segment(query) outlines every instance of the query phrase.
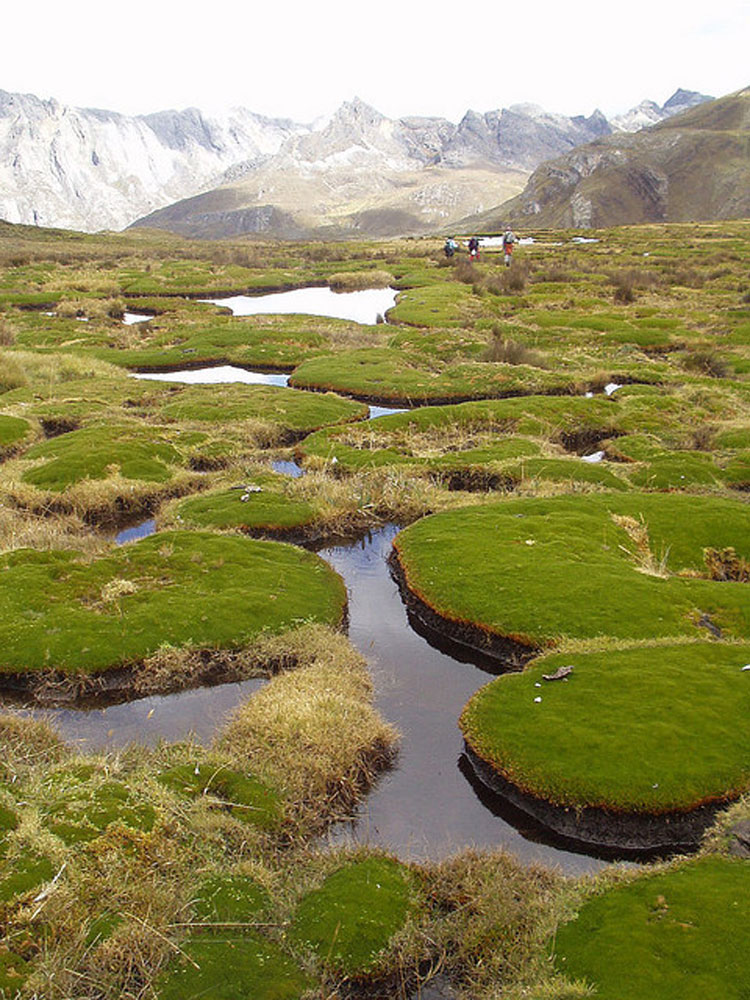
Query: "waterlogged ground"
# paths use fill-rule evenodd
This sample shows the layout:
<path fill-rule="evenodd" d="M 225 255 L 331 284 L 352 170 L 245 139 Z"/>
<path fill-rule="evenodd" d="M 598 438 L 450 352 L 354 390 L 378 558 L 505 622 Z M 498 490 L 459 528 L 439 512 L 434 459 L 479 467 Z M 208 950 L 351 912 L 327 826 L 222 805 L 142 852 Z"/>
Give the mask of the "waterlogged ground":
<path fill-rule="evenodd" d="M 750 228 L 740 222 L 593 232 L 526 233 L 508 270 L 488 239 L 481 263 L 444 259 L 438 242 L 414 240 L 379 244 L 192 244 L 155 235 L 78 237 L 0 225 L 0 559 L 8 586 L 0 598 L 6 714 L 0 717 L 0 994 L 70 1000 L 132 996 L 336 996 L 353 989 L 365 996 L 572 997 L 618 995 L 602 953 L 676 995 L 727 995 L 748 976 L 739 950 L 722 947 L 744 934 L 750 756 L 742 725 L 750 570 L 745 523 L 750 482 Z M 593 796 L 637 812 L 701 797 L 711 797 L 689 858 L 608 868 L 582 820 Z M 296 565 L 301 545 L 323 556 L 285 618 L 286 584 L 272 572 L 261 589 L 251 563 L 267 550 Z M 573 808 L 575 845 L 552 834 L 553 819 L 508 804 L 528 789 L 542 791 L 544 805 Z M 700 774 L 680 743 L 682 730 L 701 733 Z M 575 754 L 544 720 L 575 722 Z M 335 628 L 345 583 L 350 644 Z M 74 651 L 94 666 L 95 683 L 76 675 Z M 611 739 L 631 726 L 630 756 Z M 355 300 L 368 303 L 363 314 L 337 311 Z M 596 599 L 597 579 L 620 605 Z M 698 942 L 685 962 L 685 926 Z M 398 584 L 386 562 L 396 542 Z M 54 722 L 66 747 L 36 720 Z"/>

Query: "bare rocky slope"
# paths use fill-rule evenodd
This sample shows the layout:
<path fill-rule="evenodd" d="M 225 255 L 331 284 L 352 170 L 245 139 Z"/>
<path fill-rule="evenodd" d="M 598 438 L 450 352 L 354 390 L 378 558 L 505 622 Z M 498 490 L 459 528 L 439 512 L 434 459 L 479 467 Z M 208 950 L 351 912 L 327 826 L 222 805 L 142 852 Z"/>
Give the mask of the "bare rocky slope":
<path fill-rule="evenodd" d="M 266 118 L 241 107 L 212 115 L 193 109 L 132 117 L 109 111 L 68 107 L 55 101 L 0 91 L 0 218 L 13 222 L 84 230 L 121 229 L 135 222 L 195 236 L 221 237 L 257 232 L 281 237 L 383 235 L 430 231 L 487 209 L 520 192 L 531 171 L 544 161 L 622 128 L 629 129 L 705 98 L 692 92 L 678 91 L 662 109 L 648 101 L 612 124 L 597 110 L 590 117 L 554 115 L 530 104 L 479 114 L 470 110 L 457 125 L 441 118 L 407 117 L 392 121 L 357 99 L 344 104 L 329 120 L 314 126 Z"/>
<path fill-rule="evenodd" d="M 487 212 L 463 220 L 464 227 L 481 232 L 496 232 L 511 223 L 516 226 L 588 228 L 665 221 L 673 222 L 750 217 L 750 87 L 720 99 L 701 104 L 635 134 L 617 134 L 604 137 L 541 165 L 532 175 L 522 193 Z"/>

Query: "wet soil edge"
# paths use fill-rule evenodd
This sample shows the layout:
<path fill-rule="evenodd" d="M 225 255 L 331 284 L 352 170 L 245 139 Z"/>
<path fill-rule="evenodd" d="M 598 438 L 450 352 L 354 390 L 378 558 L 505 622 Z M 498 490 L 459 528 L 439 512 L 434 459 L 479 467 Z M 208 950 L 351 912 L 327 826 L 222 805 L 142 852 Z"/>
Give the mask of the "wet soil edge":
<path fill-rule="evenodd" d="M 689 850 L 697 847 L 705 830 L 711 825 L 717 812 L 727 806 L 729 802 L 714 802 L 703 804 L 691 810 L 659 813 L 627 813 L 590 806 L 579 807 L 561 806 L 523 791 L 507 779 L 465 743 L 466 754 L 478 778 L 491 790 L 557 834 L 585 845 L 638 853 L 662 849 L 677 850 Z"/>
<path fill-rule="evenodd" d="M 508 637 L 493 633 L 467 622 L 450 619 L 440 614 L 410 589 L 395 546 L 387 559 L 393 577 L 398 585 L 401 597 L 410 615 L 431 632 L 445 639 L 451 644 L 478 655 L 483 659 L 490 658 L 497 662 L 497 672 L 522 670 L 523 666 L 541 652 L 539 648 L 526 645 Z"/>
<path fill-rule="evenodd" d="M 251 648 L 225 650 L 206 648 L 174 651 L 173 657 L 161 662 L 158 653 L 135 662 L 92 673 L 68 673 L 54 669 L 22 673 L 0 673 L 0 697 L 12 704 L 39 707 L 102 707 L 136 700 L 153 695 L 166 695 L 190 689 L 244 681 L 253 678 L 268 678 L 282 671 L 296 667 L 296 659 L 288 657 L 267 658 L 259 655 Z M 348 609 L 345 605 L 337 628 L 346 633 L 349 625 Z"/>
<path fill-rule="evenodd" d="M 591 806 L 577 808 L 560 806 L 524 791 L 505 778 L 466 743 L 467 756 L 477 776 L 487 788 L 555 833 L 583 845 L 636 853 L 668 850 L 689 850 L 697 847 L 704 832 L 714 820 L 716 813 L 728 805 L 728 800 L 702 804 L 691 810 L 656 813 L 628 813 Z M 541 652 L 508 638 L 492 634 L 469 624 L 450 620 L 439 614 L 409 588 L 395 547 L 387 560 L 408 612 L 431 632 L 470 653 L 497 661 L 498 672 L 522 669 L 524 665 Z"/>

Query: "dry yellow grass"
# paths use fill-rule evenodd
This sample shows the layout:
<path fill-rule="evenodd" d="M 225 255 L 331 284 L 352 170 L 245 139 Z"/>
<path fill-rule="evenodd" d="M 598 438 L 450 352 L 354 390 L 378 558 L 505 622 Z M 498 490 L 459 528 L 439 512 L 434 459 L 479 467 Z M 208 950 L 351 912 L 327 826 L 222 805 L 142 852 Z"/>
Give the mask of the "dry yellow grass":
<path fill-rule="evenodd" d="M 370 785 L 377 774 L 393 760 L 399 735 L 372 707 L 372 686 L 365 662 L 344 636 L 320 626 L 311 626 L 283 639 L 286 655 L 295 655 L 299 665 L 295 671 L 277 676 L 263 689 L 236 711 L 216 745 L 218 750 L 248 763 L 272 785 L 283 788 L 293 803 L 295 818 L 308 829 L 348 815 L 358 799 Z"/>

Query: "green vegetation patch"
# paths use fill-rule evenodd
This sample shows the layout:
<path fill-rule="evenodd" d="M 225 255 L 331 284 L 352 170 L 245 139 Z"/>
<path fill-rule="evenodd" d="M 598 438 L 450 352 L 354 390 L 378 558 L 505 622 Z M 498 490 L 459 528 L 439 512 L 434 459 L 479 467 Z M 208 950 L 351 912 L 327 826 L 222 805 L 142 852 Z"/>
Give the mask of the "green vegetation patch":
<path fill-rule="evenodd" d="M 521 673 L 502 676 L 479 691 L 468 703 L 461 717 L 461 727 L 471 748 L 512 783 L 526 791 L 560 805 L 599 805 L 631 811 L 655 812 L 692 808 L 703 802 L 736 797 L 750 788 L 750 733 L 745 722 L 750 714 L 750 674 L 742 669 L 750 660 L 750 646 L 703 642 L 663 646 L 646 646 L 584 654 L 558 654 L 538 660 Z M 563 666 L 574 667 L 564 680 L 544 681 L 544 675 L 552 675 Z"/>
<path fill-rule="evenodd" d="M 181 390 L 178 399 L 161 407 L 161 416 L 166 419 L 221 423 L 232 421 L 257 420 L 279 424 L 294 431 L 312 431 L 327 425 L 363 419 L 369 412 L 365 405 L 329 393 L 323 394 L 304 393 L 280 386 L 246 385 L 192 386 Z"/>
<path fill-rule="evenodd" d="M 453 621 L 471 623 L 486 633 L 512 638 L 531 646 L 551 645 L 563 637 L 637 639 L 667 636 L 705 636 L 700 623 L 707 618 L 728 635 L 750 637 L 750 589 L 745 584 L 710 580 L 703 559 L 703 549 L 734 547 L 741 558 L 750 557 L 750 510 L 741 502 L 667 494 L 639 494 L 518 500 L 440 514 L 423 519 L 400 533 L 394 543 L 410 589 L 438 614 Z"/>
<path fill-rule="evenodd" d="M 347 599 L 339 576 L 320 557 L 287 544 L 197 532 L 166 532 L 120 548 L 104 558 L 88 562 L 71 552 L 19 550 L 0 556 L 0 649 L 0 670 L 11 673 L 56 669 L 68 672 L 94 672 L 140 660 L 163 645 L 236 648 L 265 632 L 276 633 L 303 619 L 337 625 L 341 621 Z"/>
<path fill-rule="evenodd" d="M 24 419 L 4 415 L 0 415 L 0 455 L 2 450 L 13 446 L 24 440 L 31 431 L 31 425 Z"/>
<path fill-rule="evenodd" d="M 724 477 L 712 456 L 704 453 L 692 451 L 664 453 L 651 458 L 649 462 L 641 468 L 630 472 L 628 477 L 633 485 L 642 489 L 665 490 L 677 490 L 695 486 L 719 487 Z"/>
<path fill-rule="evenodd" d="M 589 485 L 617 491 L 628 490 L 628 484 L 613 472 L 611 468 L 601 463 L 593 463 L 585 462 L 578 458 L 531 458 L 517 464 L 507 466 L 505 472 L 514 481 L 527 483 L 535 481 L 576 485 Z"/>
<path fill-rule="evenodd" d="M 32 850 L 26 850 L 14 857 L 4 859 L 0 864 L 0 902 L 9 902 L 21 896 L 52 878 L 54 873 L 52 863 L 47 857 L 41 856 Z"/>
<path fill-rule="evenodd" d="M 575 376 L 545 370 L 527 365 L 465 361 L 441 365 L 417 352 L 410 354 L 395 348 L 377 347 L 354 350 L 309 359 L 297 367 L 290 378 L 290 385 L 301 388 L 347 393 L 361 398 L 415 404 L 493 398 L 549 392 L 561 393 L 571 391 L 576 381 Z"/>
<path fill-rule="evenodd" d="M 0 996 L 5 1000 L 17 996 L 19 991 L 32 971 L 32 965 L 22 957 L 0 944 Z"/>
<path fill-rule="evenodd" d="M 330 875 L 320 888 L 311 892 L 302 899 L 293 918 L 289 933 L 290 939 L 300 945 L 311 948 L 320 959 L 348 976 L 366 973 L 375 966 L 379 954 L 405 922 L 410 908 L 410 887 L 403 866 L 386 858 L 373 857 L 347 865 Z"/>
<path fill-rule="evenodd" d="M 175 509 L 176 517 L 187 526 L 219 528 L 238 528 L 248 531 L 286 531 L 307 526 L 315 520 L 316 510 L 313 504 L 284 495 L 282 477 L 257 476 L 245 487 L 204 493 L 181 502 Z"/>
<path fill-rule="evenodd" d="M 127 786 L 120 782 L 110 781 L 92 789 L 84 786 L 55 803 L 49 808 L 46 821 L 47 827 L 68 845 L 88 842 L 96 838 L 112 823 L 117 823 L 136 830 L 149 831 L 153 828 L 156 816 L 155 810 L 151 804 L 138 801 Z"/>
<path fill-rule="evenodd" d="M 568 977 L 588 981 L 602 1000 L 641 1000 L 646 997 L 658 997 L 662 1000 L 706 1000 L 710 998 L 744 1000 L 750 978 L 750 950 L 743 946 L 750 917 L 750 863 L 710 856 L 655 875 L 647 875 L 586 901 L 576 919 L 558 929 L 555 941 L 556 967 Z"/>
<path fill-rule="evenodd" d="M 252 923 L 270 904 L 268 893 L 253 878 L 240 874 L 219 874 L 207 879 L 198 887 L 193 900 L 193 911 L 196 922 L 211 924 L 233 924 Z"/>
<path fill-rule="evenodd" d="M 36 445 L 26 452 L 25 459 L 41 460 L 41 464 L 26 470 L 21 479 L 39 488 L 57 492 L 86 479 L 103 480 L 116 473 L 126 479 L 165 484 L 173 476 L 174 466 L 180 464 L 181 456 L 177 449 L 157 430 L 112 425 L 72 431 Z"/>
<path fill-rule="evenodd" d="M 249 935 L 222 938 L 212 935 L 190 937 L 179 944 L 181 954 L 158 977 L 154 987 L 158 1000 L 235 1000 L 246 997 L 255 1000 L 297 1000 L 312 983 L 296 965 L 276 945 L 257 936 Z"/>
<path fill-rule="evenodd" d="M 209 796 L 240 821 L 265 829 L 275 828 L 281 819 L 283 808 L 278 793 L 254 776 L 224 766 L 208 763 L 184 763 L 158 773 L 157 778 L 161 784 L 180 795 L 190 798 Z"/>

